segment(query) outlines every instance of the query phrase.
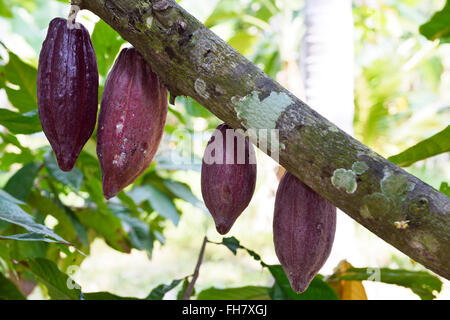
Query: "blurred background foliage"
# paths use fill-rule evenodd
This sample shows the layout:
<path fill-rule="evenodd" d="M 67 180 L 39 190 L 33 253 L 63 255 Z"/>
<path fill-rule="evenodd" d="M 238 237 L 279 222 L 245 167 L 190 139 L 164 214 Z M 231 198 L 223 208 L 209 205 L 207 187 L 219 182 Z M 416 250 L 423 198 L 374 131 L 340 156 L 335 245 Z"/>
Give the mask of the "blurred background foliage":
<path fill-rule="evenodd" d="M 181 298 L 195 268 L 203 237 L 208 239 L 200 275 L 193 295 L 199 299 L 251 299 L 420 298 L 425 299 L 449 297 L 448 281 L 440 280 L 357 224 L 361 264 L 354 269 L 351 256 L 334 268 L 326 268 L 303 295 L 293 294 L 274 253 L 271 227 L 274 196 L 277 184 L 277 164 L 258 151 L 258 184 L 252 203 L 229 233 L 233 237 L 221 239 L 216 232 L 211 218 L 201 199 L 199 173 L 203 149 L 212 131 L 221 122 L 191 98 L 178 97 L 175 105 L 170 105 L 164 139 L 150 168 L 131 186 L 109 201 L 104 200 L 101 188 L 101 175 L 95 149 L 95 132 L 81 154 L 75 168 L 70 174 L 60 171 L 39 123 L 36 96 L 36 77 L 38 58 L 49 21 L 55 17 L 66 17 L 69 9 L 66 1 L 0 0 L 0 218 L 0 299 L 80 299 L 112 299 L 121 296 L 154 299 Z M 355 60 L 355 100 L 354 135 L 358 139 L 391 160 L 434 187 L 448 194 L 449 167 L 450 71 L 449 19 L 450 5 L 441 0 L 354 0 L 353 5 Z M 304 31 L 304 1 L 274 0 L 185 0 L 177 2 L 273 78 L 281 81 L 291 58 L 300 59 L 301 42 Z M 81 11 L 79 19 L 91 33 L 98 60 L 101 88 L 119 50 L 126 42 L 105 23 L 89 12 Z M 373 278 L 367 267 L 378 272 L 378 277 Z"/>

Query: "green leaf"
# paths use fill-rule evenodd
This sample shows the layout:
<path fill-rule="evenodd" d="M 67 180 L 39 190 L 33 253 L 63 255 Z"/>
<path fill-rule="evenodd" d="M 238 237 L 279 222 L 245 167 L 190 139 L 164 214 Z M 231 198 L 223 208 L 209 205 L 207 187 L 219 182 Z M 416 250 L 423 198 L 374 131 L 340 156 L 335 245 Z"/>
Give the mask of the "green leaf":
<path fill-rule="evenodd" d="M 221 245 L 222 244 L 226 246 L 226 247 L 236 255 L 237 251 L 237 249 L 242 249 L 244 250 L 257 261 L 259 261 L 263 267 L 267 267 L 268 265 L 263 262 L 260 256 L 255 252 L 249 249 L 242 246 L 239 241 L 234 237 L 230 237 L 228 238 L 223 238 Z"/>
<path fill-rule="evenodd" d="M 296 300 L 337 300 L 339 299 L 336 292 L 327 283 L 323 281 L 321 276 L 317 275 L 311 282 L 309 286 L 306 291 L 300 294 L 294 292 L 284 271 L 281 265 L 269 265 L 268 268 L 271 273 L 274 277 L 277 284 L 283 295 L 283 299 Z M 272 299 L 276 299 L 276 296 L 272 294 Z"/>
<path fill-rule="evenodd" d="M 185 278 L 181 287 L 177 294 L 177 300 L 182 300 L 184 299 L 184 295 L 190 283 L 188 278 Z M 194 295 L 195 288 L 194 287 L 190 295 Z"/>
<path fill-rule="evenodd" d="M 7 86 L 5 89 L 9 100 L 22 114 L 37 109 L 37 87 L 36 83 L 37 79 L 37 69 L 24 62 L 16 55 L 10 51 L 8 51 L 9 57 L 9 61 L 5 68 L 5 75 L 7 82 L 19 87 L 19 90 Z"/>
<path fill-rule="evenodd" d="M 56 160 L 51 152 L 49 152 L 44 155 L 44 164 L 49 173 L 51 177 L 60 182 L 71 187 L 76 191 L 78 191 L 80 187 L 81 183 L 83 179 L 83 174 L 78 168 L 74 167 L 71 171 L 67 172 L 62 171 L 59 167 Z"/>
<path fill-rule="evenodd" d="M 124 229 L 127 230 L 129 237 L 134 248 L 141 250 L 146 250 L 149 257 L 151 257 L 153 249 L 154 238 L 150 231 L 149 225 L 142 221 L 136 218 L 132 217 L 127 209 L 116 206 L 110 206 L 111 211 L 122 221 Z"/>
<path fill-rule="evenodd" d="M 439 191 L 450 197 L 450 187 L 448 183 L 446 182 L 442 182 L 440 186 L 440 187 Z"/>
<path fill-rule="evenodd" d="M 192 192 L 189 186 L 186 184 L 171 180 L 167 179 L 166 178 L 163 182 L 164 186 L 168 189 L 177 197 L 184 200 L 185 201 L 192 204 L 192 205 L 201 209 L 207 212 L 208 212 L 203 202 L 196 197 Z"/>
<path fill-rule="evenodd" d="M 12 13 L 12 12 L 8 4 L 7 3 L 6 5 L 4 0 L 0 0 L 0 16 L 7 17 L 7 18 L 11 18 L 13 16 Z"/>
<path fill-rule="evenodd" d="M 1 273 L 0 274 L 0 300 L 27 300 L 24 296 L 13 282 L 7 278 Z"/>
<path fill-rule="evenodd" d="M 15 198 L 8 193 L 0 189 L 0 200 L 5 200 L 16 204 L 23 205 L 26 203 L 22 201 L 16 198 Z"/>
<path fill-rule="evenodd" d="M 129 240 L 125 232 L 122 227 L 122 223 L 120 219 L 110 212 L 105 210 L 105 212 L 98 210 L 83 209 L 75 212 L 78 218 L 85 227 L 93 228 L 98 234 L 102 236 L 108 245 L 117 250 L 123 252 L 130 252 Z"/>
<path fill-rule="evenodd" d="M 172 200 L 164 193 L 152 185 L 146 185 L 137 187 L 130 191 L 128 195 L 137 203 L 141 203 L 144 201 L 148 200 L 153 209 L 160 215 L 165 218 L 170 220 L 176 225 L 178 224 L 180 217 L 179 213 L 176 208 Z"/>
<path fill-rule="evenodd" d="M 49 237 L 53 238 L 63 243 L 69 243 L 58 235 L 51 229 L 41 224 L 35 223 L 33 216 L 29 215 L 24 211 L 17 205 L 11 202 L 0 199 L 0 219 L 8 222 L 22 227 L 31 232 L 42 234 Z"/>
<path fill-rule="evenodd" d="M 14 174 L 8 181 L 4 189 L 8 193 L 19 200 L 26 201 L 31 191 L 32 186 L 35 179 L 41 167 L 41 163 L 37 162 L 33 162 L 25 165 Z"/>
<path fill-rule="evenodd" d="M 0 124 L 7 128 L 11 133 L 18 134 L 29 134 L 42 131 L 41 125 L 39 119 L 37 109 L 23 114 L 2 108 L 0 111 Z"/>
<path fill-rule="evenodd" d="M 65 237 L 72 240 L 76 238 L 76 231 L 72 222 L 70 218 L 66 215 L 65 211 L 50 199 L 41 195 L 37 191 L 33 191 L 30 195 L 27 200 L 28 204 L 39 211 L 41 213 L 45 215 L 50 215 L 57 219 L 61 228 L 64 233 Z"/>
<path fill-rule="evenodd" d="M 181 280 L 173 280 L 171 284 L 168 285 L 162 284 L 153 289 L 147 297 L 146 300 L 162 300 L 167 292 L 168 292 L 176 287 L 183 280 L 179 279 Z"/>
<path fill-rule="evenodd" d="M 120 35 L 105 22 L 100 19 L 96 24 L 92 36 L 92 40 L 96 54 L 97 58 L 99 74 L 106 76 L 114 61 L 116 56 L 117 55 L 122 44 L 126 43 L 125 42 Z"/>
<path fill-rule="evenodd" d="M 52 299 L 59 300 L 78 300 L 82 299 L 82 294 L 80 288 L 80 286 L 67 275 L 60 270 L 55 263 L 49 260 L 41 258 L 25 260 L 28 268 L 38 280 L 44 284 L 48 289 L 49 294 Z"/>
<path fill-rule="evenodd" d="M 418 161 L 423 160 L 436 155 L 450 151 L 450 125 L 445 128 L 445 129 L 429 138 L 424 140 L 402 152 L 394 156 L 389 157 L 388 160 L 398 165 L 403 167 L 407 167 Z"/>
<path fill-rule="evenodd" d="M 231 237 L 227 238 L 223 238 L 222 243 L 224 245 L 231 251 L 232 251 L 235 256 L 237 252 L 237 249 L 241 249 L 239 248 L 245 249 L 245 248 L 241 246 L 239 240 L 238 240 L 234 237 Z"/>
<path fill-rule="evenodd" d="M 357 281 L 369 280 L 392 284 L 398 285 L 409 288 L 423 300 L 433 299 L 435 298 L 434 291 L 440 292 L 442 288 L 442 283 L 439 278 L 424 271 L 413 271 L 397 269 L 399 270 L 384 268 L 350 268 L 341 276 L 336 277 L 336 280 L 359 280 Z"/>
<path fill-rule="evenodd" d="M 92 293 L 83 293 L 83 296 L 84 300 L 139 300 L 139 299 L 132 297 L 123 297 L 112 294 L 108 292 L 96 292 Z"/>
<path fill-rule="evenodd" d="M 446 43 L 450 42 L 450 0 L 447 1 L 444 7 L 441 11 L 436 12 L 428 22 L 420 26 L 419 29 L 420 33 L 425 36 L 429 40 L 435 40 L 440 39 L 441 43 Z"/>
<path fill-rule="evenodd" d="M 55 240 L 48 238 L 44 235 L 43 234 L 31 232 L 32 233 L 25 233 L 7 236 L 0 236 L 1 239 L 9 239 L 14 240 L 25 241 L 40 242 L 38 241 L 45 242 L 54 243 L 59 242 Z"/>
<path fill-rule="evenodd" d="M 270 300 L 268 293 L 269 287 L 253 286 L 244 286 L 246 287 L 232 288 L 218 289 L 213 287 L 202 291 L 197 295 L 197 300 Z"/>
<path fill-rule="evenodd" d="M 213 116 L 213 114 L 207 109 L 194 100 L 188 97 L 177 97 L 177 104 L 178 102 L 183 104 L 187 113 L 192 116 L 195 117 L 208 118 Z"/>

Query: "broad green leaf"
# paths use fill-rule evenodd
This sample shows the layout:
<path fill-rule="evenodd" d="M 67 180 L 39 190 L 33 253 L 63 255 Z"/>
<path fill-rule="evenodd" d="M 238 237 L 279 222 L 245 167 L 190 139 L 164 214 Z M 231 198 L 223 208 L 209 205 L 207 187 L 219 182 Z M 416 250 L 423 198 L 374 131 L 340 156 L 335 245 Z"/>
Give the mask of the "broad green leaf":
<path fill-rule="evenodd" d="M 174 280 L 168 285 L 162 284 L 153 289 L 150 293 L 146 298 L 146 300 L 162 300 L 167 292 L 168 292 L 176 287 L 183 280 Z"/>
<path fill-rule="evenodd" d="M 95 292 L 91 293 L 83 293 L 83 299 L 86 300 L 139 300 L 139 299 L 132 297 L 124 297 L 118 296 L 108 292 Z"/>
<path fill-rule="evenodd" d="M 284 271 L 281 265 L 269 265 L 268 268 L 271 273 L 275 279 L 276 283 L 279 287 L 284 295 L 284 299 L 295 300 L 338 300 L 337 294 L 327 283 L 323 281 L 321 276 L 317 275 L 311 282 L 309 286 L 306 291 L 300 294 L 294 292 Z"/>
<path fill-rule="evenodd" d="M 180 170 L 187 171 L 191 170 L 201 172 L 201 159 L 197 158 L 193 160 L 192 157 L 188 158 L 179 153 L 173 150 L 170 154 L 171 155 L 162 153 L 157 154 L 155 159 L 156 165 L 156 170 Z M 194 154 L 193 157 L 197 157 Z"/>
<path fill-rule="evenodd" d="M 108 211 L 103 212 L 98 210 L 82 209 L 84 210 L 76 211 L 75 213 L 78 218 L 85 227 L 91 228 L 101 236 L 102 236 L 108 245 L 117 250 L 123 252 L 130 252 L 130 248 L 129 241 L 125 232 L 122 227 L 122 223 L 120 219 Z"/>
<path fill-rule="evenodd" d="M 442 182 L 440 186 L 439 191 L 450 197 L 450 187 L 448 183 L 446 182 Z"/>
<path fill-rule="evenodd" d="M 221 244 L 225 245 L 229 250 L 233 252 L 235 256 L 237 252 L 237 249 L 242 249 L 244 250 L 257 261 L 259 261 L 263 267 L 267 267 L 268 265 L 263 262 L 260 256 L 255 252 L 249 249 L 242 246 L 239 241 L 234 237 L 230 237 L 226 238 L 223 238 L 222 242 Z"/>
<path fill-rule="evenodd" d="M 49 248 L 49 244 L 45 241 L 22 241 L 15 239 L 5 239 L 8 243 L 9 252 L 12 260 L 20 261 L 32 258 L 46 258 Z M 14 230 L 14 232 L 21 232 L 17 226 Z"/>
<path fill-rule="evenodd" d="M 96 24 L 92 36 L 92 40 L 96 54 L 97 58 L 99 74 L 106 76 L 114 61 L 116 56 L 117 55 L 122 44 L 126 43 L 125 42 L 120 35 L 105 22 L 100 19 Z"/>
<path fill-rule="evenodd" d="M 163 182 L 164 186 L 168 188 L 174 195 L 187 202 L 192 204 L 192 205 L 201 209 L 205 211 L 207 211 L 207 210 L 203 202 L 196 197 L 192 192 L 189 186 L 186 184 L 171 180 L 167 179 L 164 179 Z"/>
<path fill-rule="evenodd" d="M 420 33 L 430 40 L 435 40 L 439 39 L 442 43 L 446 43 L 450 42 L 450 0 L 447 0 L 446 4 L 442 10 L 435 13 L 429 21 L 422 25 L 421 25 L 419 29 Z"/>
<path fill-rule="evenodd" d="M 57 243 L 58 241 L 49 238 L 42 234 L 36 233 L 30 232 L 32 233 L 25 233 L 13 235 L 5 236 L 0 236 L 1 239 L 6 239 L 24 241 L 38 242 L 40 241 L 42 242 Z"/>
<path fill-rule="evenodd" d="M 442 288 L 442 283 L 439 278 L 424 271 L 397 270 L 385 268 L 350 268 L 341 276 L 336 277 L 336 280 L 369 280 L 392 284 L 393 284 L 409 288 L 423 300 L 434 299 L 435 297 L 434 291 L 440 292 Z"/>
<path fill-rule="evenodd" d="M 12 17 L 12 13 L 11 9 L 7 3 L 5 3 L 5 0 L 0 0 L 0 16 L 1 16 L 5 17 L 10 18 Z"/>
<path fill-rule="evenodd" d="M 230 46 L 231 46 L 244 56 L 246 56 L 250 53 L 251 53 L 253 47 L 258 39 L 258 37 L 254 35 L 249 34 L 247 31 L 238 31 L 234 36 L 227 41 Z"/>
<path fill-rule="evenodd" d="M 160 215 L 165 218 L 170 220 L 176 225 L 178 224 L 180 217 L 178 212 L 172 200 L 164 193 L 152 185 L 146 185 L 137 187 L 130 191 L 128 195 L 137 203 L 141 203 L 144 201 L 148 200 L 153 209 Z"/>
<path fill-rule="evenodd" d="M 0 108 L 0 124 L 7 128 L 11 133 L 16 134 L 29 134 L 42 131 L 41 125 L 39 119 L 37 109 L 23 114 L 6 109 Z"/>
<path fill-rule="evenodd" d="M 37 69 L 24 62 L 16 55 L 8 50 L 9 56 L 9 61 L 5 68 L 5 73 L 6 81 L 21 88 L 17 90 L 7 86 L 5 89 L 9 100 L 22 114 L 37 109 L 37 87 L 36 83 L 37 77 Z"/>
<path fill-rule="evenodd" d="M 19 200 L 26 201 L 29 195 L 35 179 L 41 167 L 41 163 L 37 162 L 33 162 L 25 165 L 14 174 L 8 181 L 4 189 L 8 193 Z"/>
<path fill-rule="evenodd" d="M 136 218 L 132 217 L 127 209 L 116 206 L 110 206 L 111 211 L 121 220 L 124 228 L 127 232 L 133 246 L 135 248 L 139 250 L 146 250 L 149 257 L 151 257 L 153 249 L 154 238 L 150 231 L 149 225 L 142 221 Z"/>
<path fill-rule="evenodd" d="M 450 152 L 450 125 L 445 128 L 445 129 L 429 138 L 424 140 L 402 152 L 394 156 L 389 157 L 388 160 L 398 165 L 403 167 L 407 167 L 418 161 L 426 159 L 442 153 Z"/>
<path fill-rule="evenodd" d="M 8 222 L 22 227 L 31 232 L 43 234 L 44 235 L 55 239 L 63 243 L 69 243 L 58 235 L 51 229 L 41 224 L 36 223 L 33 217 L 24 211 L 17 205 L 11 202 L 0 199 L 0 219 Z"/>
<path fill-rule="evenodd" d="M 76 232 L 71 220 L 66 214 L 63 209 L 50 199 L 41 195 L 37 191 L 33 191 L 30 195 L 27 200 L 28 204 L 40 212 L 45 215 L 50 215 L 57 219 L 61 228 L 64 233 L 65 237 L 72 240 L 76 238 Z"/>
<path fill-rule="evenodd" d="M 67 275 L 60 270 L 55 263 L 49 260 L 41 258 L 25 260 L 29 270 L 35 277 L 47 287 L 50 297 L 56 300 L 78 300 L 82 299 L 82 293 L 80 289 L 80 286 Z"/>
<path fill-rule="evenodd" d="M 3 200 L 5 200 L 11 202 L 15 204 L 23 205 L 26 203 L 22 201 L 16 198 L 15 198 L 8 193 L 0 189 L 0 201 Z"/>
<path fill-rule="evenodd" d="M 270 300 L 268 293 L 269 287 L 253 286 L 244 286 L 246 287 L 232 288 L 218 289 L 213 287 L 202 291 L 197 295 L 197 300 Z"/>
<path fill-rule="evenodd" d="M 193 117 L 197 117 L 208 118 L 213 116 L 213 114 L 207 109 L 194 100 L 188 97 L 177 97 L 177 103 L 179 102 L 183 104 L 187 113 Z"/>
<path fill-rule="evenodd" d="M 24 296 L 13 282 L 7 278 L 1 273 L 0 274 L 0 300 L 27 300 Z"/>
<path fill-rule="evenodd" d="M 224 245 L 231 251 L 232 251 L 235 256 L 237 252 L 237 249 L 245 249 L 245 248 L 241 246 L 239 240 L 238 240 L 234 237 L 231 237 L 227 238 L 223 238 L 222 243 Z"/>
<path fill-rule="evenodd" d="M 74 167 L 71 171 L 67 172 L 62 171 L 59 167 L 55 158 L 52 153 L 53 152 L 49 152 L 44 155 L 44 163 L 51 177 L 60 182 L 71 187 L 76 191 L 78 191 L 80 187 L 81 183 L 83 179 L 83 174 L 78 168 Z"/>
<path fill-rule="evenodd" d="M 117 196 L 126 207 L 135 215 L 139 215 L 139 209 L 138 207 L 132 198 L 127 195 L 124 191 L 121 191 Z"/>

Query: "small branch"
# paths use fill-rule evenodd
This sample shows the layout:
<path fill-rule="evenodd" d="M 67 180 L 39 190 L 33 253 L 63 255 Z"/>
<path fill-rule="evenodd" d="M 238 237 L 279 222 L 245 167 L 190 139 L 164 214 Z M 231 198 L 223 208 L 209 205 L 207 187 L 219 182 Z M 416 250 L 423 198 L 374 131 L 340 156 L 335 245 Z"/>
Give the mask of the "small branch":
<path fill-rule="evenodd" d="M 196 266 L 193 274 L 192 279 L 185 291 L 183 298 L 183 300 L 189 300 L 192 294 L 195 284 L 196 280 L 198 279 L 200 268 L 203 258 L 206 244 L 208 241 L 207 237 L 205 236 L 203 240 L 202 246 L 200 252 Z"/>

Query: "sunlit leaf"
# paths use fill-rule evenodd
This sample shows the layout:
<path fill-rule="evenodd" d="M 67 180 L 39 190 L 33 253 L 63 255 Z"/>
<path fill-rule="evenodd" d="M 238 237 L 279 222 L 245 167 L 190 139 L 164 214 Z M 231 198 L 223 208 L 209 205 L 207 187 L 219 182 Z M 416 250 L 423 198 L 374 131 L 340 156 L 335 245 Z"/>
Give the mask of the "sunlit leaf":
<path fill-rule="evenodd" d="M 420 26 L 419 30 L 421 34 L 425 36 L 428 40 L 435 40 L 439 39 L 443 43 L 450 42 L 450 0 L 447 1 L 444 7 L 441 11 L 436 12 L 428 22 Z"/>
<path fill-rule="evenodd" d="M 9 101 L 22 113 L 25 113 L 37 109 L 37 87 L 36 83 L 37 75 L 37 69 L 24 62 L 15 54 L 9 51 L 9 61 L 5 68 L 5 75 L 7 82 L 19 87 L 19 89 L 8 87 L 5 89 L 7 93 Z"/>
<path fill-rule="evenodd" d="M 344 300 L 367 300 L 366 292 L 362 281 L 348 280 L 340 280 L 336 281 L 327 281 L 328 284 L 338 293 L 339 299 Z M 348 261 L 344 261 L 339 264 L 336 271 L 342 273 L 349 269 L 353 267 Z"/>
<path fill-rule="evenodd" d="M 0 124 L 8 129 L 11 133 L 18 134 L 29 134 L 42 131 L 41 125 L 39 119 L 37 109 L 23 114 L 6 109 L 0 108 Z"/>
<path fill-rule="evenodd" d="M 27 300 L 24 296 L 13 282 L 7 278 L 0 272 L 0 300 Z"/>
<path fill-rule="evenodd" d="M 413 271 L 397 269 L 379 268 L 350 268 L 341 275 L 335 276 L 335 279 L 342 280 L 367 280 L 387 283 L 390 284 L 394 284 L 409 288 L 423 299 L 434 299 L 435 297 L 434 291 L 440 292 L 442 288 L 442 283 L 439 278 L 424 271 Z"/>
<path fill-rule="evenodd" d="M 440 186 L 439 191 L 445 194 L 450 197 L 450 187 L 448 183 L 446 182 L 442 182 Z"/>
<path fill-rule="evenodd" d="M 170 220 L 176 225 L 179 223 L 180 216 L 172 200 L 164 193 L 152 185 L 143 185 L 135 188 L 129 192 L 129 196 L 137 203 L 141 203 L 144 201 L 148 200 L 153 209 L 159 214 L 165 218 Z"/>
<path fill-rule="evenodd" d="M 246 287 L 220 289 L 216 288 L 210 288 L 202 291 L 197 295 L 197 300 L 270 300 L 268 293 L 269 287 L 248 286 L 244 286 Z"/>
<path fill-rule="evenodd" d="M 44 155 L 44 162 L 45 166 L 49 173 L 51 177 L 60 182 L 71 187 L 76 191 L 78 191 L 80 187 L 81 183 L 83 179 L 83 174 L 79 169 L 75 167 L 69 172 L 65 172 L 60 169 L 56 160 L 51 152 L 49 152 Z"/>
<path fill-rule="evenodd" d="M 389 157 L 388 160 L 400 166 L 405 167 L 409 166 L 418 161 L 426 159 L 442 153 L 450 152 L 450 125 L 443 130 L 429 138 L 422 141 L 400 153 L 394 156 Z"/>
<path fill-rule="evenodd" d="M 27 268 L 35 277 L 47 287 L 50 297 L 56 300 L 78 300 L 82 299 L 82 294 L 80 288 L 80 286 L 67 275 L 60 270 L 55 263 L 49 260 L 41 258 L 32 259 L 26 260 Z"/>
<path fill-rule="evenodd" d="M 63 243 L 69 243 L 58 235 L 51 229 L 41 224 L 36 223 L 33 217 L 24 211 L 17 205 L 11 202 L 0 199 L 0 219 L 8 222 L 22 227 L 31 232 L 42 234 L 49 237 L 53 238 Z"/>
<path fill-rule="evenodd" d="M 100 19 L 96 24 L 94 30 L 92 34 L 92 40 L 96 54 L 97 58 L 99 74 L 106 76 L 114 61 L 116 56 L 118 53 L 121 46 L 125 42 L 120 35 L 105 22 Z"/>
<path fill-rule="evenodd" d="M 41 163 L 37 162 L 33 162 L 27 164 L 17 171 L 8 181 L 4 189 L 7 192 L 14 197 L 25 202 L 28 197 L 32 187 L 35 179 L 41 167 Z"/>
<path fill-rule="evenodd" d="M 146 300 L 162 300 L 167 292 L 168 292 L 176 287 L 183 280 L 174 280 L 168 285 L 162 284 L 153 289 L 147 297 Z"/>

